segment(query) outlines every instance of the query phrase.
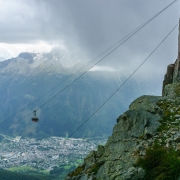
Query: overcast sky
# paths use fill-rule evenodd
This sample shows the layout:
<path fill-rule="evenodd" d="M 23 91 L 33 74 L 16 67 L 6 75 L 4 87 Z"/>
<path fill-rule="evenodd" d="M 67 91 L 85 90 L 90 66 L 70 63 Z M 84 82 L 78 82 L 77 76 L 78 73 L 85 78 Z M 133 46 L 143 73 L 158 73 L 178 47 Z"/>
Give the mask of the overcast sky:
<path fill-rule="evenodd" d="M 58 0 L 0 0 L 0 53 L 7 49 L 13 56 L 17 56 L 22 51 L 46 52 L 50 51 L 53 47 L 58 46 L 63 50 L 74 55 L 83 61 L 89 61 L 98 55 L 120 39 L 153 16 L 174 0 L 153 0 L 149 1 L 141 0 Z M 112 70 L 113 68 L 123 71 L 131 72 L 146 58 L 177 23 L 179 19 L 180 1 L 178 1 L 144 28 L 137 34 L 99 64 L 99 66 L 108 67 Z M 167 65 L 174 62 L 177 56 L 178 27 L 137 73 L 142 76 L 163 76 L 166 70 Z"/>

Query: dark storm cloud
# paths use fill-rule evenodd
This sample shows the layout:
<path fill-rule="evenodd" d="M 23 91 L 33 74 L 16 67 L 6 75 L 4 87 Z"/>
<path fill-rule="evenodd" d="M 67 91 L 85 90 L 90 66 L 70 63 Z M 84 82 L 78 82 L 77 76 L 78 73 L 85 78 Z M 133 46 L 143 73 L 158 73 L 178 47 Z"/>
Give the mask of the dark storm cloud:
<path fill-rule="evenodd" d="M 99 54 L 115 42 L 120 39 L 150 18 L 173 1 L 159 1 L 153 0 L 148 2 L 143 0 L 138 1 L 116 0 L 112 1 L 104 0 L 98 0 L 87 1 L 79 0 L 77 1 L 52 1 L 46 1 L 46 5 L 51 13 L 49 17 L 49 22 L 52 26 L 57 39 L 63 38 L 66 43 L 72 44 L 80 48 L 82 51 L 87 53 L 92 58 Z M 135 36 L 128 41 L 124 45 L 103 61 L 104 64 L 114 67 L 127 67 L 132 68 L 139 65 L 139 63 L 143 61 L 173 27 L 174 25 L 178 23 L 179 14 L 179 2 L 177 2 L 148 25 Z M 146 63 L 147 72 L 151 69 L 153 69 L 153 66 L 157 67 L 156 71 L 161 71 L 161 66 L 165 70 L 168 63 L 175 61 L 177 54 L 177 29 L 161 47 L 153 57 L 152 63 Z M 48 28 L 46 32 L 48 35 Z"/>
<path fill-rule="evenodd" d="M 48 18 L 46 23 L 42 23 L 42 33 L 45 39 L 61 40 L 62 38 L 68 45 L 72 44 L 80 48 L 84 51 L 88 52 L 93 56 L 101 52 L 108 47 L 131 31 L 151 17 L 158 12 L 172 1 L 155 1 L 147 2 L 142 0 L 137 2 L 138 1 L 129 1 L 125 0 L 121 1 L 116 0 L 112 1 L 104 0 L 105 1 L 100 0 L 84 1 L 85 0 L 71 1 L 59 1 L 57 0 L 51 1 L 43 1 L 45 5 L 46 9 L 48 9 L 47 14 Z M 150 48 L 154 46 L 175 24 L 178 20 L 178 7 L 176 3 L 149 25 L 130 41 L 125 44 L 125 46 L 129 46 L 130 43 L 132 47 L 132 52 L 135 51 L 137 46 L 145 50 Z"/>
<path fill-rule="evenodd" d="M 0 41 L 8 43 L 19 43 L 17 42 L 30 43 L 41 40 L 50 43 L 58 44 L 58 42 L 64 43 L 67 48 L 68 46 L 69 51 L 78 52 L 81 57 L 81 54 L 86 54 L 89 60 L 96 56 L 130 32 L 150 18 L 166 6 L 172 2 L 172 0 L 161 1 L 159 0 L 146 1 L 142 0 L 137 1 L 129 0 L 115 0 L 111 1 L 107 0 L 93 0 L 89 1 L 79 0 L 30 0 L 7 0 L 3 12 L 4 17 L 1 16 L 0 21 Z M 179 2 L 176 2 L 176 4 L 172 6 L 127 42 L 120 48 L 107 58 L 101 64 L 114 67 L 123 68 L 128 67 L 132 69 L 145 59 L 148 55 L 155 47 L 173 27 L 178 22 L 179 14 Z M 177 29 L 168 39 L 153 57 L 152 63 L 146 63 L 145 68 L 149 70 L 155 67 L 156 71 L 161 71 L 161 66 L 164 70 L 168 63 L 175 61 L 177 54 Z"/>

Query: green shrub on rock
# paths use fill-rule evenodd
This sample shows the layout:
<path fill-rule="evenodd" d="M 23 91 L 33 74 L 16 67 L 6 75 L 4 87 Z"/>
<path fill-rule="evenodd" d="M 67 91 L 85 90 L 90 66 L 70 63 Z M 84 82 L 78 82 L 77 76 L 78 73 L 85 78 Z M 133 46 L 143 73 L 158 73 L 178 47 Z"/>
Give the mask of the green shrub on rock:
<path fill-rule="evenodd" d="M 146 156 L 143 158 L 139 158 L 136 164 L 136 166 L 138 166 L 144 169 L 146 174 L 144 178 L 144 180 L 178 180 L 180 177 L 180 154 L 179 152 L 174 150 L 175 149 L 166 149 L 163 147 L 157 144 L 156 143 L 153 147 L 146 150 Z"/>

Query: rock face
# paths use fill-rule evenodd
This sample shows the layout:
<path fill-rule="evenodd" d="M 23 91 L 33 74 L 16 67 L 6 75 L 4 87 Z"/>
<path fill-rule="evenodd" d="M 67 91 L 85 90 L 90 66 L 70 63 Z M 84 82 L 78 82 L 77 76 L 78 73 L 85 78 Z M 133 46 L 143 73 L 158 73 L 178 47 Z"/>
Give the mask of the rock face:
<path fill-rule="evenodd" d="M 136 163 L 139 157 L 146 157 L 146 149 L 151 148 L 155 143 L 155 142 L 165 148 L 173 148 L 180 151 L 180 94 L 178 90 L 180 86 L 180 83 L 173 83 L 175 84 L 170 84 L 165 87 L 165 96 L 162 97 L 158 96 L 143 96 L 137 99 L 129 105 L 129 110 L 124 113 L 117 118 L 117 123 L 114 127 L 113 131 L 112 136 L 110 136 L 105 146 L 99 146 L 97 150 L 90 152 L 88 156 L 84 159 L 84 163 L 75 170 L 67 175 L 66 180 L 141 180 L 145 176 L 145 172 L 142 168 L 134 166 Z"/>
<path fill-rule="evenodd" d="M 145 171 L 141 168 L 134 165 L 139 157 L 146 157 L 146 149 L 151 148 L 156 142 L 164 148 L 174 148 L 176 151 L 180 149 L 180 78 L 180 47 L 178 50 L 178 58 L 174 64 L 170 64 L 167 68 L 167 72 L 163 84 L 163 96 L 144 96 L 140 97 L 131 103 L 128 110 L 117 118 L 117 124 L 114 126 L 112 136 L 109 137 L 105 146 L 99 146 L 97 151 L 93 151 L 84 159 L 84 163 L 75 170 L 67 175 L 66 180 L 141 180 L 145 175 Z"/>
<path fill-rule="evenodd" d="M 136 161 L 137 157 L 145 155 L 145 151 L 147 147 L 152 145 L 153 140 L 152 139 L 157 133 L 157 128 L 159 127 L 160 123 L 157 121 L 161 119 L 162 110 L 155 104 L 163 98 L 157 96 L 142 96 L 134 101 L 130 106 L 128 111 L 117 118 L 117 123 L 114 127 L 113 131 L 112 136 L 110 136 L 105 146 L 99 146 L 97 151 L 92 151 L 84 160 L 84 164 L 68 175 L 66 179 L 81 180 L 88 180 L 92 179 L 105 180 L 134 180 L 142 178 L 144 175 L 143 169 L 137 167 L 133 167 L 133 165 Z M 81 170 L 78 174 L 78 170 Z"/>
<path fill-rule="evenodd" d="M 180 33 L 179 33 L 178 42 L 178 56 L 174 64 L 170 64 L 167 68 L 167 72 L 164 77 L 163 86 L 162 93 L 164 93 L 164 89 L 166 85 L 174 83 L 180 82 Z M 180 32 L 180 24 L 179 26 L 179 32 Z M 180 23 L 180 20 L 179 21 Z"/>
<path fill-rule="evenodd" d="M 174 69 L 175 65 L 174 64 L 170 64 L 169 66 L 168 64 L 166 75 L 165 73 L 163 84 L 163 92 L 164 94 L 164 89 L 166 85 L 171 84 L 173 83 L 173 79 Z"/>

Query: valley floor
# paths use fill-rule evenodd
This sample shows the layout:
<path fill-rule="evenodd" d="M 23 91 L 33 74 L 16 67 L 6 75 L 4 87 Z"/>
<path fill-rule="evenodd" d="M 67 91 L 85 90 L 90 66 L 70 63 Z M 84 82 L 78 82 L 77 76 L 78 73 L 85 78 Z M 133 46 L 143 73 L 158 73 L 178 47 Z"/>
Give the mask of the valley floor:
<path fill-rule="evenodd" d="M 43 139 L 39 140 L 34 138 L 21 138 L 20 136 L 15 138 L 11 138 L 6 136 L 5 135 L 3 140 L 0 144 L 0 168 L 18 172 L 36 170 L 40 172 L 49 173 L 49 171 L 56 167 L 62 167 L 69 170 L 72 166 L 76 166 L 82 163 L 82 159 L 92 150 L 95 150 L 99 144 L 105 144 L 107 139 L 95 140 L 91 140 L 77 139 L 71 138 L 67 139 L 59 137 L 50 137 Z"/>

